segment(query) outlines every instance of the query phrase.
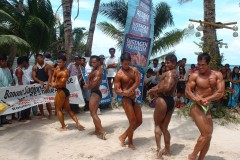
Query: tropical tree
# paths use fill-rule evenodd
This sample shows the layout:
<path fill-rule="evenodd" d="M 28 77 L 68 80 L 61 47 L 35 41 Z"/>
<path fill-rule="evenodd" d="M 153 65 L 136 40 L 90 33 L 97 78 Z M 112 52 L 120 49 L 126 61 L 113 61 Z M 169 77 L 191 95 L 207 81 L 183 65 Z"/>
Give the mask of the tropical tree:
<path fill-rule="evenodd" d="M 163 2 L 159 2 L 161 3 L 156 4 L 154 8 L 154 22 L 155 20 L 154 27 L 154 38 L 152 52 L 153 55 L 158 53 L 159 51 L 162 55 L 162 52 L 174 46 L 180 42 L 184 36 L 186 32 L 183 30 L 175 29 L 165 33 L 163 33 L 163 30 L 170 26 L 174 26 L 173 17 L 171 13 L 170 8 L 170 7 L 167 3 Z M 102 22 L 98 23 L 99 28 L 107 35 L 117 41 L 117 47 L 119 47 L 120 48 L 122 44 L 124 31 L 127 17 L 128 8 L 128 4 L 123 0 L 116 0 L 108 3 L 102 3 L 100 7 L 100 13 L 113 21 L 116 25 L 106 22 Z M 118 28 L 114 26 L 118 25 Z"/>
<path fill-rule="evenodd" d="M 64 34 L 65 50 L 67 57 L 67 61 L 70 62 L 72 58 L 73 52 L 73 44 L 72 27 L 71 16 L 72 10 L 72 6 L 73 0 L 62 0 L 63 17 L 64 25 Z"/>
<path fill-rule="evenodd" d="M 92 46 L 93 42 L 93 38 L 96 24 L 96 22 L 98 14 L 100 2 L 100 0 L 95 0 L 94 8 L 93 10 L 90 24 L 88 37 L 87 42 L 86 51 L 85 56 L 90 57 L 91 55 Z"/>
<path fill-rule="evenodd" d="M 221 63 L 221 57 L 218 45 L 216 45 L 217 40 L 216 27 L 212 26 L 213 25 L 204 24 L 203 35 L 203 52 L 207 52 L 213 57 L 214 61 L 213 63 L 216 64 L 216 62 L 219 66 Z M 216 17 L 215 10 L 215 0 L 205 0 L 203 1 L 204 5 L 204 20 L 205 22 L 209 22 L 215 24 L 215 15 Z M 191 0 L 179 0 L 179 3 L 182 4 L 186 2 L 193 1 Z"/>
<path fill-rule="evenodd" d="M 1 23 L 1 28 L 0 35 L 3 37 L 7 37 L 12 39 L 11 41 L 6 39 L 5 40 L 5 46 L 9 46 L 10 57 L 15 57 L 17 52 L 21 47 L 17 45 L 16 40 L 20 41 L 21 40 L 23 44 L 30 46 L 30 50 L 32 54 L 38 53 L 42 50 L 46 50 L 51 41 L 54 37 L 51 32 L 54 31 L 55 19 L 50 1 L 48 0 L 44 0 L 40 1 L 36 0 L 29 0 L 24 5 L 22 0 L 18 1 L 14 0 L 10 2 L 6 0 L 0 0 L 0 8 L 2 11 L 0 14 L 5 15 L 0 17 Z"/>

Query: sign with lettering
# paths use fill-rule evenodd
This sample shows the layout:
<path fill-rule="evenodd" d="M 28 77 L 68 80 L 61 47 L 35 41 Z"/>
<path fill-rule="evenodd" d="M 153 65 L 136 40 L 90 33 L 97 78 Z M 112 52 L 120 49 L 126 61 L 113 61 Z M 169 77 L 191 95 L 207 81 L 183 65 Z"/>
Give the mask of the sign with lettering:
<path fill-rule="evenodd" d="M 24 85 L 0 88 L 0 107 L 5 109 L 0 112 L 0 115 L 2 115 L 14 113 L 31 107 L 36 105 L 45 103 L 54 102 L 55 95 L 57 90 L 56 88 L 52 88 L 50 87 L 48 92 L 45 92 L 45 88 L 46 84 L 42 85 L 38 84 L 34 84 L 30 85 Z M 68 79 L 66 87 L 70 92 L 70 103 L 77 104 L 84 106 L 85 104 L 80 86 L 79 85 L 77 76 L 73 76 Z"/>

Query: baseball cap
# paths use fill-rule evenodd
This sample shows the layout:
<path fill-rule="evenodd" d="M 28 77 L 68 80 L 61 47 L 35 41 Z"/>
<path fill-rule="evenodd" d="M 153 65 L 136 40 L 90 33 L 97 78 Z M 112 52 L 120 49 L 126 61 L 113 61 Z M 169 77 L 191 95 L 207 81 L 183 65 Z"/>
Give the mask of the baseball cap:
<path fill-rule="evenodd" d="M 105 56 L 103 55 L 99 55 L 99 58 L 105 59 Z"/>
<path fill-rule="evenodd" d="M 77 55 L 74 57 L 74 60 L 78 60 L 81 59 L 81 56 Z"/>

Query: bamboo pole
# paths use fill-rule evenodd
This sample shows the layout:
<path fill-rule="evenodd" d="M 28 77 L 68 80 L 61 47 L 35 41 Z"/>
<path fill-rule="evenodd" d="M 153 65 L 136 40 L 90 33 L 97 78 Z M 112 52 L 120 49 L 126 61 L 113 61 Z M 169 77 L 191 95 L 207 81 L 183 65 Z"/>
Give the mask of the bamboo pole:
<path fill-rule="evenodd" d="M 201 25 L 201 23 L 213 26 L 218 27 L 230 29 L 232 29 L 233 31 L 233 27 L 229 27 L 225 25 L 237 24 L 237 22 L 231 22 L 223 24 L 217 24 L 209 22 L 201 21 L 202 20 L 197 20 L 189 19 L 189 21 L 194 22 L 200 23 Z"/>

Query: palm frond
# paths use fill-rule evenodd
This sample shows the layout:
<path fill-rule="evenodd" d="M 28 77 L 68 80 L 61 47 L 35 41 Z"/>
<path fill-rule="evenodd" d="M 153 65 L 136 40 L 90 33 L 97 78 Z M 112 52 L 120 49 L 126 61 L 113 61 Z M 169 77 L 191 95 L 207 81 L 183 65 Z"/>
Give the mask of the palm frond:
<path fill-rule="evenodd" d="M 15 17 L 13 17 L 9 14 L 3 10 L 1 8 L 0 10 L 0 22 L 4 22 L 13 23 L 17 24 L 17 21 L 13 18 Z"/>
<path fill-rule="evenodd" d="M 107 22 L 101 22 L 97 24 L 99 28 L 103 33 L 112 38 L 116 40 L 123 39 L 123 36 L 124 32 L 117 29 L 114 25 Z"/>
<path fill-rule="evenodd" d="M 14 35 L 0 35 L 0 48 L 7 47 L 5 48 L 9 48 L 13 46 L 16 46 L 22 49 L 30 49 L 30 45 L 24 40 L 19 37 L 18 37 Z"/>
<path fill-rule="evenodd" d="M 174 25 L 173 18 L 172 14 L 171 13 L 170 7 L 167 3 L 163 2 L 162 2 L 158 4 L 157 4 L 154 9 L 154 16 L 155 14 L 154 20 L 155 24 L 154 22 L 154 36 L 157 37 L 161 34 L 163 30 L 169 26 L 173 26 Z"/>
<path fill-rule="evenodd" d="M 185 35 L 185 30 L 182 30 L 176 29 L 174 30 L 173 30 L 169 32 L 165 33 L 163 37 L 156 39 L 155 40 L 153 46 L 152 53 L 153 55 L 157 53 L 158 52 L 162 52 L 174 46 L 180 42 L 183 38 Z"/>
<path fill-rule="evenodd" d="M 15 34 L 11 31 L 13 30 L 11 29 L 6 26 L 2 24 L 0 24 L 0 35 L 6 35 L 10 34 L 14 35 Z"/>
<path fill-rule="evenodd" d="M 99 12 L 103 15 L 110 19 L 119 25 L 120 25 L 121 28 L 124 28 L 126 23 L 127 17 L 128 8 L 128 4 L 123 0 L 115 0 L 117 1 L 112 1 L 108 3 L 102 3 L 100 6 Z"/>

